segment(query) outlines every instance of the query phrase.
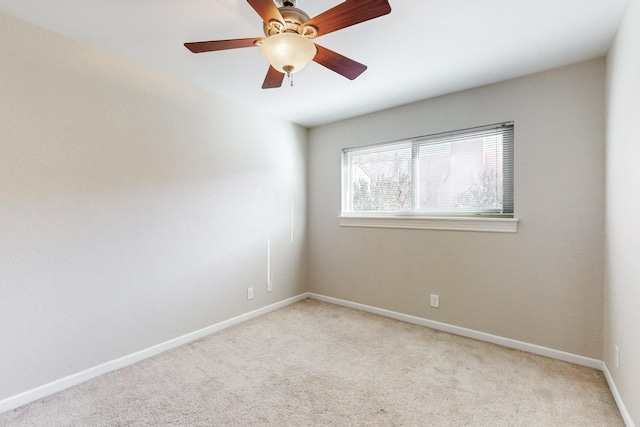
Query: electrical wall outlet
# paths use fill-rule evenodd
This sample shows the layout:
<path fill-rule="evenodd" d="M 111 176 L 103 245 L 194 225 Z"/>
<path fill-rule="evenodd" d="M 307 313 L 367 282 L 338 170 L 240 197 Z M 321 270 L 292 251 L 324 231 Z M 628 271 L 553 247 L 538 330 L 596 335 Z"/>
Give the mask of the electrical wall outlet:
<path fill-rule="evenodd" d="M 249 287 L 247 291 L 247 299 L 249 300 L 254 298 L 254 289 L 253 287 Z"/>
<path fill-rule="evenodd" d="M 431 307 L 438 308 L 439 308 L 439 295 L 437 295 L 431 294 L 430 299 L 430 303 Z"/>
<path fill-rule="evenodd" d="M 269 281 L 267 283 L 267 293 L 272 292 L 272 283 L 273 282 Z"/>

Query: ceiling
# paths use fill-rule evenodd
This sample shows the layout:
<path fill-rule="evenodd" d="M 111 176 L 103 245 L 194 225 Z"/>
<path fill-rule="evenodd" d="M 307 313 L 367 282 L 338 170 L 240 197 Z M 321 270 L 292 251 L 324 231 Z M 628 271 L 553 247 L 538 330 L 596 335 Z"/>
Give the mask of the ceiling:
<path fill-rule="evenodd" d="M 606 55 L 629 0 L 389 0 L 393 11 L 388 15 L 317 38 L 316 43 L 369 66 L 368 70 L 355 80 L 351 81 L 315 63 L 294 75 L 294 87 L 285 84 L 279 89 L 260 89 L 268 67 L 258 48 L 251 48 L 194 54 L 182 46 L 185 42 L 254 37 L 262 37 L 262 20 L 245 0 L 0 0 L 0 11 L 32 23 L 76 41 L 106 51 L 214 93 L 307 127 L 311 127 L 407 103 L 521 76 Z M 304 0 L 297 5 L 312 17 L 338 4 L 342 0 Z"/>

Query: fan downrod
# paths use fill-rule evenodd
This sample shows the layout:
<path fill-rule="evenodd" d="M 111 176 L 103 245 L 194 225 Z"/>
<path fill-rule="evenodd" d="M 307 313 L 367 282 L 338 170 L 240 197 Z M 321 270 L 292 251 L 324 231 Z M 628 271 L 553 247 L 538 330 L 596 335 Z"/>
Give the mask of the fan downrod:
<path fill-rule="evenodd" d="M 279 7 L 286 7 L 284 6 L 291 7 L 295 7 L 303 1 L 301 0 L 274 0 L 275 4 Z"/>

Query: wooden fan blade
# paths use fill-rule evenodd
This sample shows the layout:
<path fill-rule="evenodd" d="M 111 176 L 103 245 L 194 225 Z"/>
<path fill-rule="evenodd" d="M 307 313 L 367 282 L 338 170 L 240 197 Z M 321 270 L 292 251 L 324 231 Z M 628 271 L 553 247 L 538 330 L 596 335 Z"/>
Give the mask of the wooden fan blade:
<path fill-rule="evenodd" d="M 230 49 L 250 47 L 256 46 L 256 42 L 263 39 L 261 38 L 247 38 L 243 39 L 222 40 L 195 42 L 184 43 L 184 46 L 194 53 L 198 53 Z"/>
<path fill-rule="evenodd" d="M 248 2 L 261 17 L 265 23 L 269 23 L 272 19 L 280 22 L 284 25 L 285 21 L 280 12 L 276 6 L 273 0 L 247 0 Z"/>
<path fill-rule="evenodd" d="M 305 26 L 312 25 L 318 29 L 318 36 L 324 35 L 356 24 L 382 16 L 391 12 L 391 8 L 387 0 L 346 0 L 346 1 L 320 14 L 301 25 L 303 31 Z"/>
<path fill-rule="evenodd" d="M 367 66 L 350 59 L 317 44 L 316 43 L 317 53 L 313 60 L 317 63 L 351 80 L 355 79 L 367 69 Z"/>
<path fill-rule="evenodd" d="M 285 74 L 280 72 L 271 66 L 270 66 L 263 84 L 262 89 L 276 88 L 281 87 L 285 76 Z"/>

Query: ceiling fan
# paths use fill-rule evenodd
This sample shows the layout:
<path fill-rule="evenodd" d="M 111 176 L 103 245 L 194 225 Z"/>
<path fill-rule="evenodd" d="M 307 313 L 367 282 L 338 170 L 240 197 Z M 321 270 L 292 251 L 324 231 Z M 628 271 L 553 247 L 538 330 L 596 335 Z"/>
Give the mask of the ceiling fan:
<path fill-rule="evenodd" d="M 198 53 L 230 49 L 260 46 L 262 54 L 270 64 L 262 89 L 275 88 L 282 86 L 285 75 L 290 77 L 292 73 L 300 71 L 308 63 L 313 61 L 351 80 L 355 79 L 366 70 L 366 66 L 312 42 L 314 38 L 372 19 L 388 14 L 392 10 L 387 0 L 348 0 L 312 18 L 296 6 L 302 0 L 247 0 L 264 21 L 263 30 L 266 37 L 261 37 L 225 40 L 190 42 L 184 44 L 192 53 Z"/>

